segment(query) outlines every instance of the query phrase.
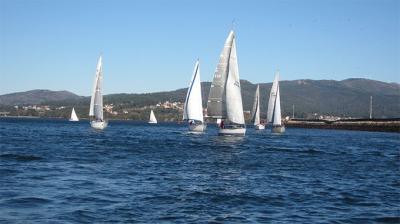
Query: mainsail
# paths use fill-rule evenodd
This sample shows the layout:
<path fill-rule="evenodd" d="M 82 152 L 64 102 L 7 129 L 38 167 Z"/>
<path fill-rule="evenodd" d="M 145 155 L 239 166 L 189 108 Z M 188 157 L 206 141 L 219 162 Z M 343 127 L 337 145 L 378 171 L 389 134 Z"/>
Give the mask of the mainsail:
<path fill-rule="evenodd" d="M 277 95 L 276 97 L 274 110 L 273 117 L 273 126 L 281 126 L 281 112 L 280 99 L 279 82 L 277 85 Z"/>
<path fill-rule="evenodd" d="M 226 101 L 227 115 L 227 119 L 233 123 L 240 124 L 245 124 L 244 116 L 243 111 L 243 107 L 241 93 L 239 73 L 236 50 L 235 38 L 234 37 L 232 44 L 231 52 L 229 60 L 229 71 L 226 84 Z"/>
<path fill-rule="evenodd" d="M 100 56 L 98 60 L 96 71 L 96 74 L 92 93 L 90 107 L 89 116 L 94 116 L 95 120 L 103 120 L 103 107 L 102 86 L 103 75 L 102 66 L 102 56 Z"/>
<path fill-rule="evenodd" d="M 277 72 L 274 79 L 271 89 L 270 94 L 268 105 L 267 117 L 267 121 L 268 123 L 272 123 L 273 121 L 273 116 L 276 104 L 276 100 L 277 96 L 278 88 L 279 72 Z"/>
<path fill-rule="evenodd" d="M 226 118 L 227 115 L 226 106 L 225 90 L 227 77 L 229 70 L 229 59 L 231 52 L 232 44 L 234 37 L 234 33 L 235 32 L 231 31 L 226 39 L 224 47 L 220 55 L 220 59 L 215 71 L 213 81 L 211 85 L 207 105 L 207 115 L 214 118 Z"/>
<path fill-rule="evenodd" d="M 252 113 L 252 122 L 256 125 L 260 124 L 260 108 L 259 91 L 259 85 L 257 85 L 257 89 L 256 90 L 253 104 Z"/>
<path fill-rule="evenodd" d="M 244 124 L 243 108 L 242 103 L 240 83 L 239 73 L 236 50 L 235 35 L 233 31 L 231 31 L 228 36 L 221 54 L 220 59 L 215 72 L 213 81 L 211 85 L 210 92 L 208 100 L 207 109 L 208 116 L 215 118 L 225 118 L 233 123 L 240 124 Z"/>
<path fill-rule="evenodd" d="M 281 112 L 280 99 L 279 80 L 279 72 L 277 72 L 275 76 L 271 90 L 270 95 L 268 106 L 267 118 L 268 122 L 273 124 L 275 126 L 280 126 L 281 124 Z"/>
<path fill-rule="evenodd" d="M 203 122 L 203 117 L 202 98 L 201 91 L 200 74 L 200 70 L 199 61 L 197 61 L 195 65 L 191 81 L 188 90 L 184 106 L 183 119 L 184 120 L 196 120 L 202 122 Z"/>

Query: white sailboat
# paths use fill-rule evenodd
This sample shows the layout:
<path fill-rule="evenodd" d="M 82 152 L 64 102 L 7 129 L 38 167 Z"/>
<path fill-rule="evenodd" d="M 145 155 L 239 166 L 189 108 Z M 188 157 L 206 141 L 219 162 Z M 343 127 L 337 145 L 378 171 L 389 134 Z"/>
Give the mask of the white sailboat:
<path fill-rule="evenodd" d="M 229 34 L 220 56 L 219 62 L 216 68 L 208 99 L 207 108 L 208 116 L 209 116 L 215 119 L 222 119 L 219 128 L 218 135 L 245 135 L 246 130 L 244 117 L 241 93 L 239 73 L 236 50 L 235 35 L 232 29 Z"/>
<path fill-rule="evenodd" d="M 153 110 L 151 110 L 150 117 L 148 123 L 151 124 L 157 124 L 157 120 L 154 114 Z"/>
<path fill-rule="evenodd" d="M 79 119 L 74 109 L 73 107 L 69 121 L 79 121 Z"/>
<path fill-rule="evenodd" d="M 206 126 L 204 123 L 203 113 L 202 100 L 201 90 L 200 75 L 200 69 L 199 62 L 197 59 L 194 69 L 191 81 L 188 90 L 184 106 L 183 116 L 183 120 L 188 121 L 190 131 L 201 132 L 205 130 Z"/>
<path fill-rule="evenodd" d="M 280 100 L 279 79 L 279 72 L 277 72 L 274 79 L 270 94 L 269 102 L 268 104 L 267 119 L 269 123 L 272 123 L 272 132 L 275 133 L 281 133 L 285 132 L 285 128 L 283 124 L 282 125 L 281 112 Z"/>
<path fill-rule="evenodd" d="M 104 120 L 103 109 L 102 83 L 103 81 L 102 60 L 102 56 L 100 56 L 98 60 L 98 61 L 96 69 L 96 74 L 93 87 L 91 99 L 90 106 L 89 116 L 91 117 L 91 123 L 90 121 L 91 126 L 95 129 L 103 129 L 107 127 L 107 121 Z"/>
<path fill-rule="evenodd" d="M 221 123 L 222 119 L 221 118 L 217 118 L 216 120 L 216 124 L 218 128 L 219 127 Z"/>
<path fill-rule="evenodd" d="M 259 85 L 257 85 L 256 93 L 255 94 L 253 106 L 252 113 L 252 121 L 256 130 L 261 130 L 265 129 L 265 127 L 264 125 L 260 123 L 260 108 Z"/>

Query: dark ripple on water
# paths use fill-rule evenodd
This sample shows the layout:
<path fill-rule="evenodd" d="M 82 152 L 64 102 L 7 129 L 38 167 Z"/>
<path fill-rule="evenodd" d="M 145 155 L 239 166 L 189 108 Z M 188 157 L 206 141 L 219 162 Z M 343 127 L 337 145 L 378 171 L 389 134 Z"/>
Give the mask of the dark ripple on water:
<path fill-rule="evenodd" d="M 249 130 L 245 138 L 227 138 L 216 136 L 217 130 L 211 124 L 205 134 L 194 134 L 187 131 L 185 126 L 172 124 L 152 126 L 143 123 L 125 122 L 110 122 L 109 128 L 104 131 L 93 131 L 86 122 L 73 123 L 57 120 L 30 120 L 0 119 L 0 222 L 12 223 L 39 222 L 146 222 L 150 223 L 165 222 L 207 222 L 222 223 L 271 222 L 308 223 L 321 222 L 348 223 L 400 223 L 400 175 L 399 134 L 325 130 L 288 129 L 284 135 L 273 135 L 265 131 Z"/>

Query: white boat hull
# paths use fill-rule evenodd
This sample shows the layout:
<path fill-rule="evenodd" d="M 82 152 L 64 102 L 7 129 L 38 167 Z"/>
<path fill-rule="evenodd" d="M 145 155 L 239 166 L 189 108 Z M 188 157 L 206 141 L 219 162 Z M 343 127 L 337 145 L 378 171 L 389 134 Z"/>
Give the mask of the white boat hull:
<path fill-rule="evenodd" d="M 90 123 L 92 128 L 100 130 L 105 129 L 107 127 L 108 123 L 107 121 L 91 121 Z"/>
<path fill-rule="evenodd" d="M 193 132 L 201 132 L 205 131 L 206 127 L 206 125 L 204 124 L 189 124 L 188 127 L 189 125 L 189 130 Z"/>
<path fill-rule="evenodd" d="M 157 122 L 149 121 L 148 124 L 157 124 Z"/>
<path fill-rule="evenodd" d="M 271 132 L 274 133 L 284 133 L 285 132 L 285 128 L 282 124 L 282 126 L 273 126 Z"/>
<path fill-rule="evenodd" d="M 259 125 L 255 125 L 255 129 L 258 130 L 264 130 L 265 128 L 265 126 L 261 124 L 257 124 Z"/>
<path fill-rule="evenodd" d="M 73 119 L 69 119 L 69 121 L 74 122 L 76 122 L 80 120 Z"/>
<path fill-rule="evenodd" d="M 246 132 L 246 128 L 220 128 L 218 134 L 218 135 L 225 136 L 244 136 Z"/>

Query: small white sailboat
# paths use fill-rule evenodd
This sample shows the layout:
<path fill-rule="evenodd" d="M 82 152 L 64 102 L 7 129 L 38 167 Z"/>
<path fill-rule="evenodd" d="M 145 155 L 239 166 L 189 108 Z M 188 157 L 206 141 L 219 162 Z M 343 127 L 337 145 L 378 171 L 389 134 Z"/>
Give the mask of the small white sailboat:
<path fill-rule="evenodd" d="M 277 72 L 274 79 L 270 94 L 269 102 L 268 104 L 267 119 L 269 123 L 272 123 L 272 132 L 275 133 L 281 133 L 285 132 L 285 128 L 283 124 L 282 125 L 281 112 L 280 100 L 279 79 L 279 72 Z"/>
<path fill-rule="evenodd" d="M 200 69 L 199 60 L 197 60 L 194 69 L 191 81 L 188 90 L 184 106 L 183 115 L 183 120 L 188 121 L 190 131 L 199 132 L 203 132 L 207 126 L 204 124 L 203 112 L 202 101 L 201 89 L 200 76 Z"/>
<path fill-rule="evenodd" d="M 74 109 L 73 107 L 69 121 L 79 121 L 79 119 Z"/>
<path fill-rule="evenodd" d="M 261 130 L 265 129 L 265 127 L 264 125 L 260 123 L 260 108 L 259 85 L 257 85 L 257 87 L 254 100 L 252 112 L 252 121 L 256 130 Z"/>
<path fill-rule="evenodd" d="M 218 63 L 211 86 L 207 106 L 207 112 L 209 116 L 215 119 L 222 119 L 219 128 L 218 135 L 245 135 L 246 130 L 243 109 L 241 93 L 239 73 L 236 50 L 235 35 L 234 31 L 232 29 L 227 38 L 224 47 L 220 55 L 219 63 Z"/>
<path fill-rule="evenodd" d="M 157 124 L 157 120 L 154 114 L 153 110 L 151 110 L 150 117 L 148 123 L 151 124 Z"/>
<path fill-rule="evenodd" d="M 98 60 L 98 61 L 96 69 L 96 74 L 93 87 L 90 105 L 89 117 L 90 115 L 91 120 L 90 125 L 95 129 L 102 129 L 106 128 L 108 123 L 104 120 L 103 109 L 102 83 L 103 81 L 102 60 L 102 56 L 100 56 Z"/>
<path fill-rule="evenodd" d="M 222 119 L 218 118 L 217 117 L 216 122 L 217 127 L 219 127 L 221 123 Z"/>

